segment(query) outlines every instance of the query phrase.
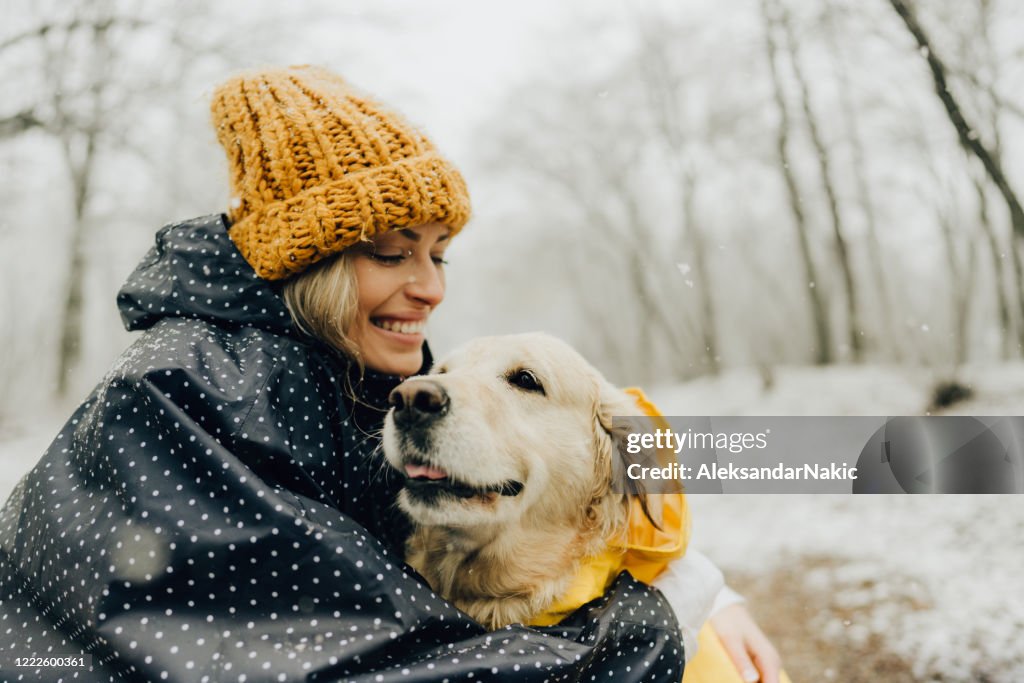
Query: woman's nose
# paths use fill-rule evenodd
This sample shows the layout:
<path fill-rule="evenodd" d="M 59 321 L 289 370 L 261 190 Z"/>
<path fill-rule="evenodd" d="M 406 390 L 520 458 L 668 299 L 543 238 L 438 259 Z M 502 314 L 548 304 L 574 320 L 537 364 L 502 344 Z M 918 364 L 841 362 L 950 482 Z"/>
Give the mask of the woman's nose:
<path fill-rule="evenodd" d="M 445 292 L 445 284 L 443 274 L 439 267 L 433 262 L 432 257 L 428 257 L 424 260 L 416 259 L 416 267 L 409 277 L 405 292 L 411 297 L 417 299 L 432 307 L 437 306 L 443 300 Z"/>

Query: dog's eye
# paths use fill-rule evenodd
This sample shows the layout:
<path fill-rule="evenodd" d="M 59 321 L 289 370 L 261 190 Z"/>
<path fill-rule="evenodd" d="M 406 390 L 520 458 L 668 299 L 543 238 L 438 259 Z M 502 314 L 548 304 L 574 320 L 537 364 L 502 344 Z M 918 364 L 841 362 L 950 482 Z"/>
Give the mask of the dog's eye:
<path fill-rule="evenodd" d="M 512 372 L 507 376 L 507 380 L 513 385 L 527 391 L 536 392 L 542 394 L 546 392 L 534 373 L 526 369 L 519 369 Z"/>
<path fill-rule="evenodd" d="M 434 370 L 433 373 L 439 375 L 444 374 L 447 372 L 447 368 L 443 366 Z"/>

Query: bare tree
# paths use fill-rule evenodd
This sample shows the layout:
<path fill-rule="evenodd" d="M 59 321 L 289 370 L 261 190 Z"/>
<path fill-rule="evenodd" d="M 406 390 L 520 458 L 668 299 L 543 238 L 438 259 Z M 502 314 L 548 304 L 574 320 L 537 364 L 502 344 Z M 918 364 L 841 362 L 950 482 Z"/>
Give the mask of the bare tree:
<path fill-rule="evenodd" d="M 872 276 L 876 289 L 882 320 L 881 330 L 897 360 L 903 357 L 902 337 L 898 334 L 888 274 L 885 267 L 886 258 L 880 244 L 878 219 L 868 177 L 858 111 L 851 95 L 853 87 L 848 71 L 849 58 L 844 51 L 844 43 L 836 25 L 837 4 L 833 0 L 823 7 L 823 22 L 825 42 L 836 74 L 842 122 L 851 151 L 850 168 L 854 181 L 857 204 L 864 217 L 867 247 Z"/>
<path fill-rule="evenodd" d="M 1007 204 L 1013 229 L 1018 239 L 1024 239 L 1024 211 L 1007 177 L 997 156 L 982 142 L 977 128 L 968 122 L 961 107 L 949 86 L 947 75 L 948 70 L 943 60 L 937 55 L 927 34 L 921 25 L 910 3 L 906 0 L 889 0 L 913 37 L 930 70 L 935 90 L 962 145 L 979 159 L 991 179 Z"/>
<path fill-rule="evenodd" d="M 202 22 L 205 9 L 194 0 L 155 10 L 143 4 L 113 0 L 75 0 L 66 4 L 33 6 L 30 11 L 36 13 L 24 29 L 0 41 L 0 56 L 4 57 L 9 79 L 25 79 L 17 100 L 6 103 L 15 111 L 0 115 L 0 141 L 39 130 L 56 143 L 69 194 L 70 215 L 63 221 L 56 216 L 52 228 L 67 227 L 61 242 L 66 247 L 66 264 L 57 270 L 63 280 L 58 322 L 59 332 L 56 391 L 60 397 L 69 390 L 83 351 L 83 318 L 86 302 L 85 281 L 90 268 L 87 246 L 96 242 L 101 221 L 93 204 L 99 191 L 100 170 L 121 156 L 130 156 L 152 169 L 155 176 L 167 179 L 167 160 L 158 153 L 159 140 L 138 142 L 132 137 L 153 135 L 153 129 L 136 130 L 157 101 L 176 99 L 182 79 L 197 62 L 214 58 L 229 62 L 229 47 L 210 32 L 190 30 L 190 22 Z M 161 53 L 159 70 L 137 66 L 140 44 Z"/>
<path fill-rule="evenodd" d="M 593 82 L 544 88 L 532 83 L 529 99 L 513 93 L 509 107 L 501 111 L 501 128 L 516 128 L 502 138 L 489 133 L 497 142 L 490 158 L 502 160 L 491 167 L 495 173 L 511 172 L 542 191 L 532 201 L 575 207 L 581 236 L 578 252 L 592 254 L 585 266 L 575 273 L 577 283 L 591 282 L 574 290 L 581 296 L 580 307 L 595 322 L 587 327 L 586 345 L 604 349 L 621 348 L 616 365 L 630 364 L 631 381 L 689 377 L 696 374 L 717 372 L 721 366 L 713 268 L 714 260 L 707 229 L 701 224 L 700 181 L 694 155 L 710 151 L 712 133 L 701 128 L 704 121 L 685 109 L 691 80 L 703 76 L 678 39 L 685 26 L 652 25 L 644 15 L 631 15 L 636 42 L 631 51 Z M 594 302 L 594 290 L 603 291 L 610 279 L 617 284 L 621 305 L 610 299 Z M 610 313 L 620 322 L 625 314 L 636 322 L 627 331 L 622 324 L 609 324 Z"/>
<path fill-rule="evenodd" d="M 816 364 L 827 364 L 833 361 L 830 326 L 811 246 L 808 223 L 803 208 L 803 202 L 789 153 L 789 132 L 792 127 L 792 118 L 786 98 L 785 90 L 777 59 L 777 46 L 774 35 L 777 18 L 777 8 L 768 0 L 762 0 L 761 7 L 765 36 L 765 43 L 775 102 L 779 115 L 779 123 L 776 133 L 776 145 L 780 171 L 784 181 L 797 235 L 810 309 L 810 313 L 815 335 L 813 348 Z"/>
<path fill-rule="evenodd" d="M 972 180 L 977 198 L 978 222 L 980 227 L 985 236 L 992 260 L 993 270 L 993 285 L 996 295 L 1001 344 L 1001 353 L 1004 358 L 1010 357 L 1011 349 L 1011 341 L 1014 324 L 1011 304 L 1006 290 L 1003 257 L 1005 253 L 1001 246 L 990 216 L 987 193 L 984 181 L 974 176 Z"/>
<path fill-rule="evenodd" d="M 957 167 L 946 171 L 941 160 L 942 151 L 933 144 L 924 128 L 916 124 L 907 127 L 902 133 L 902 138 L 922 159 L 921 168 L 923 173 L 915 174 L 914 189 L 921 206 L 930 207 L 942 252 L 942 259 L 945 266 L 938 291 L 948 292 L 949 337 L 953 342 L 940 348 L 915 348 L 926 363 L 935 365 L 951 362 L 955 369 L 964 363 L 970 355 L 970 335 L 971 299 L 976 287 L 978 259 L 975 243 L 977 232 L 970 227 L 969 212 L 964 209 L 963 181 L 969 178 L 968 169 Z M 910 117 L 914 122 L 923 119 L 923 114 Z M 938 327 L 933 324 L 928 326 L 937 332 Z"/>
<path fill-rule="evenodd" d="M 145 23 L 138 19 L 120 15 L 111 2 L 91 2 L 66 6 L 67 18 L 41 17 L 36 26 L 4 41 L 3 50 L 21 49 L 35 52 L 39 86 L 29 107 L 5 119 L 4 133 L 9 137 L 34 129 L 42 130 L 57 141 L 70 187 L 72 213 L 67 237 L 67 264 L 62 270 L 64 279 L 61 307 L 57 391 L 60 396 L 64 394 L 81 353 L 84 278 L 86 269 L 84 246 L 90 239 L 90 199 L 94 190 L 97 162 L 116 112 L 125 108 L 124 93 L 110 76 L 117 58 L 115 44 L 124 37 L 123 31 L 138 30 Z"/>
<path fill-rule="evenodd" d="M 629 365 L 621 370 L 635 381 L 649 381 L 665 374 L 658 371 L 657 358 L 669 350 L 667 361 L 679 363 L 670 373 L 682 372 L 688 346 L 679 328 L 679 319 L 663 280 L 675 270 L 673 265 L 664 263 L 660 237 L 641 209 L 642 193 L 630 183 L 630 170 L 636 167 L 645 143 L 625 132 L 613 139 L 605 125 L 621 130 L 616 124 L 600 120 L 600 113 L 592 106 L 597 93 L 606 91 L 603 86 L 583 88 L 585 92 L 560 91 L 547 97 L 545 104 L 557 112 L 552 118 L 534 108 L 518 117 L 529 129 L 556 131 L 560 121 L 573 120 L 573 133 L 563 129 L 562 144 L 566 154 L 552 153 L 547 140 L 536 134 L 513 133 L 507 138 L 496 137 L 493 155 L 502 159 L 494 170 L 521 175 L 552 197 L 555 203 L 574 208 L 583 234 L 575 251 L 589 254 L 583 262 L 571 261 L 565 265 L 579 268 L 574 277 L 581 310 L 589 315 L 587 342 L 606 349 L 616 349 L 613 359 Z M 593 298 L 593 273 L 602 272 L 615 283 L 636 323 L 630 326 L 635 335 L 634 345 L 622 343 L 631 335 L 611 319 L 618 318 L 616 302 Z M 583 134 L 580 140 L 566 140 L 569 134 Z M 538 196 L 533 201 L 545 201 Z"/>
<path fill-rule="evenodd" d="M 720 371 L 720 363 L 710 257 L 706 238 L 698 220 L 696 208 L 697 176 L 688 146 L 690 135 L 687 130 L 687 122 L 679 106 L 679 99 L 685 97 L 685 77 L 673 63 L 671 50 L 680 44 L 672 27 L 637 17 L 642 38 L 639 59 L 641 81 L 649 105 L 654 128 L 668 161 L 667 169 L 681 205 L 675 252 L 691 254 L 699 301 L 698 328 L 701 339 L 705 366 L 712 375 Z"/>
<path fill-rule="evenodd" d="M 958 52 L 963 65 L 956 74 L 965 78 L 972 85 L 976 111 L 987 113 L 988 126 L 987 135 L 992 155 L 997 162 L 1002 163 L 1002 146 L 1001 117 L 1011 107 L 1006 99 L 998 94 L 997 87 L 1004 66 L 996 54 L 992 43 L 991 28 L 996 19 L 993 15 L 993 3 L 989 0 L 979 0 L 973 30 L 962 38 Z M 1021 266 L 1020 250 L 1014 247 L 1014 234 L 1010 230 L 1008 246 L 1004 246 L 992 220 L 988 206 L 988 188 L 984 178 L 972 171 L 972 181 L 978 201 L 978 223 L 985 235 L 992 261 L 992 283 L 995 294 L 999 323 L 1000 353 L 1005 357 L 1011 357 L 1016 328 L 1017 347 L 1024 348 L 1024 302 L 1015 307 L 1011 301 L 1011 293 L 1015 292 L 1018 299 L 1024 295 L 1024 273 Z M 986 73 L 991 81 L 983 85 L 978 77 L 966 77 L 979 73 Z M 1007 253 L 1011 254 L 1008 273 L 1004 262 Z M 1010 293 L 1007 290 L 1007 274 L 1012 278 Z M 1014 309 L 1021 313 L 1019 321 L 1015 322 Z M 969 61 L 968 54 L 978 54 L 977 58 Z"/>
<path fill-rule="evenodd" d="M 951 189 L 943 194 L 948 198 L 946 202 L 937 201 L 935 206 L 936 220 L 943 241 L 950 286 L 951 314 L 951 324 L 953 341 L 952 360 L 954 367 L 959 367 L 967 361 L 970 351 L 969 306 L 976 279 L 977 267 L 976 248 L 971 235 L 965 236 L 966 250 L 962 264 L 958 256 L 961 252 L 958 242 L 965 231 L 958 223 L 958 217 L 961 213 L 954 198 L 956 193 Z"/>
<path fill-rule="evenodd" d="M 1021 260 L 1019 244 L 1024 243 L 1024 213 L 1017 195 L 1003 169 L 1000 150 L 1001 146 L 998 115 L 1006 106 L 1005 100 L 997 95 L 993 81 L 980 90 L 995 105 L 990 110 L 990 141 L 986 143 L 979 128 L 969 121 L 949 82 L 950 70 L 946 63 L 936 52 L 912 5 L 905 0 L 891 0 L 891 4 L 914 39 L 929 68 L 935 90 L 964 150 L 979 161 L 987 176 L 1001 196 L 1008 209 L 1011 235 L 1006 249 L 1011 257 L 1017 301 L 1017 346 L 1024 350 L 1024 264 Z M 979 6 L 979 36 L 990 50 L 991 43 L 987 33 L 991 15 L 991 4 L 983 1 Z M 1004 252 L 999 248 L 998 239 L 990 229 L 987 207 L 979 206 L 979 212 L 984 210 L 985 215 L 981 217 L 981 228 L 986 231 L 993 258 L 998 260 Z M 996 285 L 1002 287 L 1002 277 L 997 266 Z M 966 80 L 970 82 L 981 83 L 976 76 Z M 978 194 L 980 203 L 984 198 Z M 992 54 L 987 57 L 992 62 Z M 970 72 L 969 68 L 960 71 Z"/>
<path fill-rule="evenodd" d="M 781 27 L 794 76 L 799 88 L 802 109 L 818 167 L 823 190 L 826 198 L 833 234 L 835 254 L 840 266 L 847 317 L 847 340 L 854 362 L 862 359 L 862 330 L 851 256 L 845 235 L 829 151 L 824 139 L 812 102 L 808 80 L 804 74 L 799 50 L 789 15 L 780 5 L 777 20 Z"/>

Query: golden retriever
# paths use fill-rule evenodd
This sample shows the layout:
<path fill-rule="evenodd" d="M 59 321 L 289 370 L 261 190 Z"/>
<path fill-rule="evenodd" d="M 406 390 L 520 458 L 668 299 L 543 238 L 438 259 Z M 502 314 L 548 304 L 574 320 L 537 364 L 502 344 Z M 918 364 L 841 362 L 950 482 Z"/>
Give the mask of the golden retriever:
<path fill-rule="evenodd" d="M 610 384 L 571 347 L 544 333 L 476 339 L 435 364 L 429 375 L 410 378 L 393 391 L 383 433 L 383 449 L 388 463 L 406 478 L 397 502 L 416 524 L 408 545 L 407 562 L 423 575 L 434 590 L 492 630 L 511 623 L 526 623 L 552 605 L 568 588 L 582 559 L 605 550 L 608 540 L 627 526 L 628 498 L 611 486 L 617 447 L 611 416 L 639 415 L 635 399 Z"/>

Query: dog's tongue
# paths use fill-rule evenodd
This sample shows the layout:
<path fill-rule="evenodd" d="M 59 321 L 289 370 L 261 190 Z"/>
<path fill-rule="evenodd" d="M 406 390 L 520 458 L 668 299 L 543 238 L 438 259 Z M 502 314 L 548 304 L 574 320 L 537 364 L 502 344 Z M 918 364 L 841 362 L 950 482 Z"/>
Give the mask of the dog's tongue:
<path fill-rule="evenodd" d="M 412 464 L 405 464 L 405 471 L 408 478 L 414 479 L 419 478 L 424 478 L 434 480 L 447 478 L 447 473 L 443 470 L 426 465 Z"/>

